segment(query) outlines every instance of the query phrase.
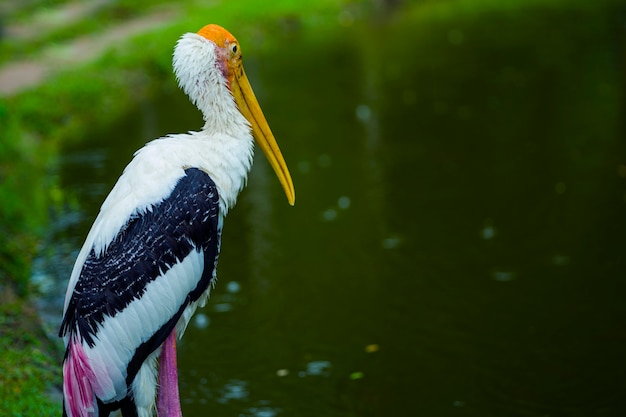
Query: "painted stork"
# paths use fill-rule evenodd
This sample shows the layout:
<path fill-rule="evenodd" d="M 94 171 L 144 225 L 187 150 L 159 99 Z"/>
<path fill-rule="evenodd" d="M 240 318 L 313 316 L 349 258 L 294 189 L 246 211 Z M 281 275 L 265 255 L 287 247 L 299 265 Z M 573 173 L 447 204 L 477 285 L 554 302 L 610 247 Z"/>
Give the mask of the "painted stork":
<path fill-rule="evenodd" d="M 180 338 L 196 308 L 204 305 L 215 280 L 223 220 L 245 184 L 252 162 L 254 140 L 260 146 L 277 175 L 291 205 L 296 201 L 293 183 L 281 153 L 244 72 L 240 45 L 228 31 L 217 25 L 207 25 L 197 32 L 184 34 L 176 44 L 173 56 L 173 67 L 179 85 L 203 114 L 205 124 L 201 131 L 166 136 L 150 142 L 136 153 L 104 202 L 77 258 L 68 284 L 60 333 L 66 346 L 63 368 L 64 415 L 71 417 L 104 416 L 119 408 L 124 416 L 151 417 L 156 410 L 160 417 L 181 416 L 176 367 L 176 338 Z"/>

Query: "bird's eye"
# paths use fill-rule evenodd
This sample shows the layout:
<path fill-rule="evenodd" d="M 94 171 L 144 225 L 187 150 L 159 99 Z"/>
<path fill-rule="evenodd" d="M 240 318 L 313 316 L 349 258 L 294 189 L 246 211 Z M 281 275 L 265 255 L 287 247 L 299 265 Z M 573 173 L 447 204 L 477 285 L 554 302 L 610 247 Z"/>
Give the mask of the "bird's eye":
<path fill-rule="evenodd" d="M 237 44 L 233 44 L 231 47 L 232 54 L 233 53 L 237 53 L 238 49 L 238 48 Z"/>

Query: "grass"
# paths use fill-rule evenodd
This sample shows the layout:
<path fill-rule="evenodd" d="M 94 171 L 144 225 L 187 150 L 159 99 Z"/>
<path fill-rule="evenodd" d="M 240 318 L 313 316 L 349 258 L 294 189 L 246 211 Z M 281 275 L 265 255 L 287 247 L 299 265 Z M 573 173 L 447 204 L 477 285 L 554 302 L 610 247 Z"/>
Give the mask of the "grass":
<path fill-rule="evenodd" d="M 0 351 L 2 355 L 3 367 L 0 377 L 0 415 L 9 416 L 51 416 L 60 414 L 59 404 L 53 401 L 48 394 L 57 389 L 60 381 L 60 369 L 58 362 L 61 353 L 56 351 L 54 345 L 48 342 L 40 326 L 35 309 L 26 299 L 17 296 L 10 287 L 3 284 L 0 288 Z"/>

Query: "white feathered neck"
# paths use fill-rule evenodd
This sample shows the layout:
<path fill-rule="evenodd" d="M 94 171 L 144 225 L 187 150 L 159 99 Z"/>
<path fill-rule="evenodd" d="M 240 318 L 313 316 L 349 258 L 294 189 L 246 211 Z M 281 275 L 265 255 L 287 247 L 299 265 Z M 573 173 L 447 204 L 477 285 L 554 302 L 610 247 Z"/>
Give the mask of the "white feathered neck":
<path fill-rule="evenodd" d="M 204 130 L 212 132 L 223 132 L 234 133 L 237 138 L 242 134 L 250 132 L 250 126 L 247 120 L 240 113 L 228 88 L 223 66 L 225 64 L 223 55 L 227 51 L 221 51 L 219 47 L 202 36 L 195 33 L 187 33 L 181 37 L 176 46 L 173 57 L 174 72 L 180 86 L 202 113 L 205 121 Z M 234 127 L 240 129 L 240 133 L 233 132 Z"/>

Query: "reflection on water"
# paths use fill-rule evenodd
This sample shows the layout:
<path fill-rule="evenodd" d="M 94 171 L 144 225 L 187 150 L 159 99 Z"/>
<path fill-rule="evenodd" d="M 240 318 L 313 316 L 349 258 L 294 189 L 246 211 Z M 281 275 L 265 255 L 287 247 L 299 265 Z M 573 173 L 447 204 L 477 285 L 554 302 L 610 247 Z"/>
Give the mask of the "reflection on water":
<path fill-rule="evenodd" d="M 625 414 L 626 370 L 622 365 L 625 345 L 624 256 L 626 225 L 626 149 L 621 118 L 624 87 L 621 54 L 622 30 L 607 18 L 613 13 L 574 9 L 564 12 L 527 9 L 519 13 L 487 13 L 424 19 L 425 13 L 415 15 L 416 22 L 394 18 L 394 25 L 371 25 L 337 29 L 332 42 L 306 44 L 304 34 L 284 34 L 290 49 L 276 57 L 247 57 L 248 73 L 295 179 L 297 206 L 289 207 L 269 166 L 260 155 L 238 205 L 226 219 L 217 283 L 209 304 L 193 319 L 180 346 L 181 390 L 185 415 L 302 416 L 387 415 L 488 416 L 517 415 L 621 415 Z M 101 202 L 135 149 L 154 136 L 199 128 L 202 117 L 170 84 L 162 95 L 107 133 L 67 152 L 59 168 L 67 189 L 76 193 L 81 206 L 54 226 L 50 257 L 38 260 L 36 278 L 51 288 L 63 287 L 77 250 Z M 49 297 L 61 299 L 55 289 Z"/>

